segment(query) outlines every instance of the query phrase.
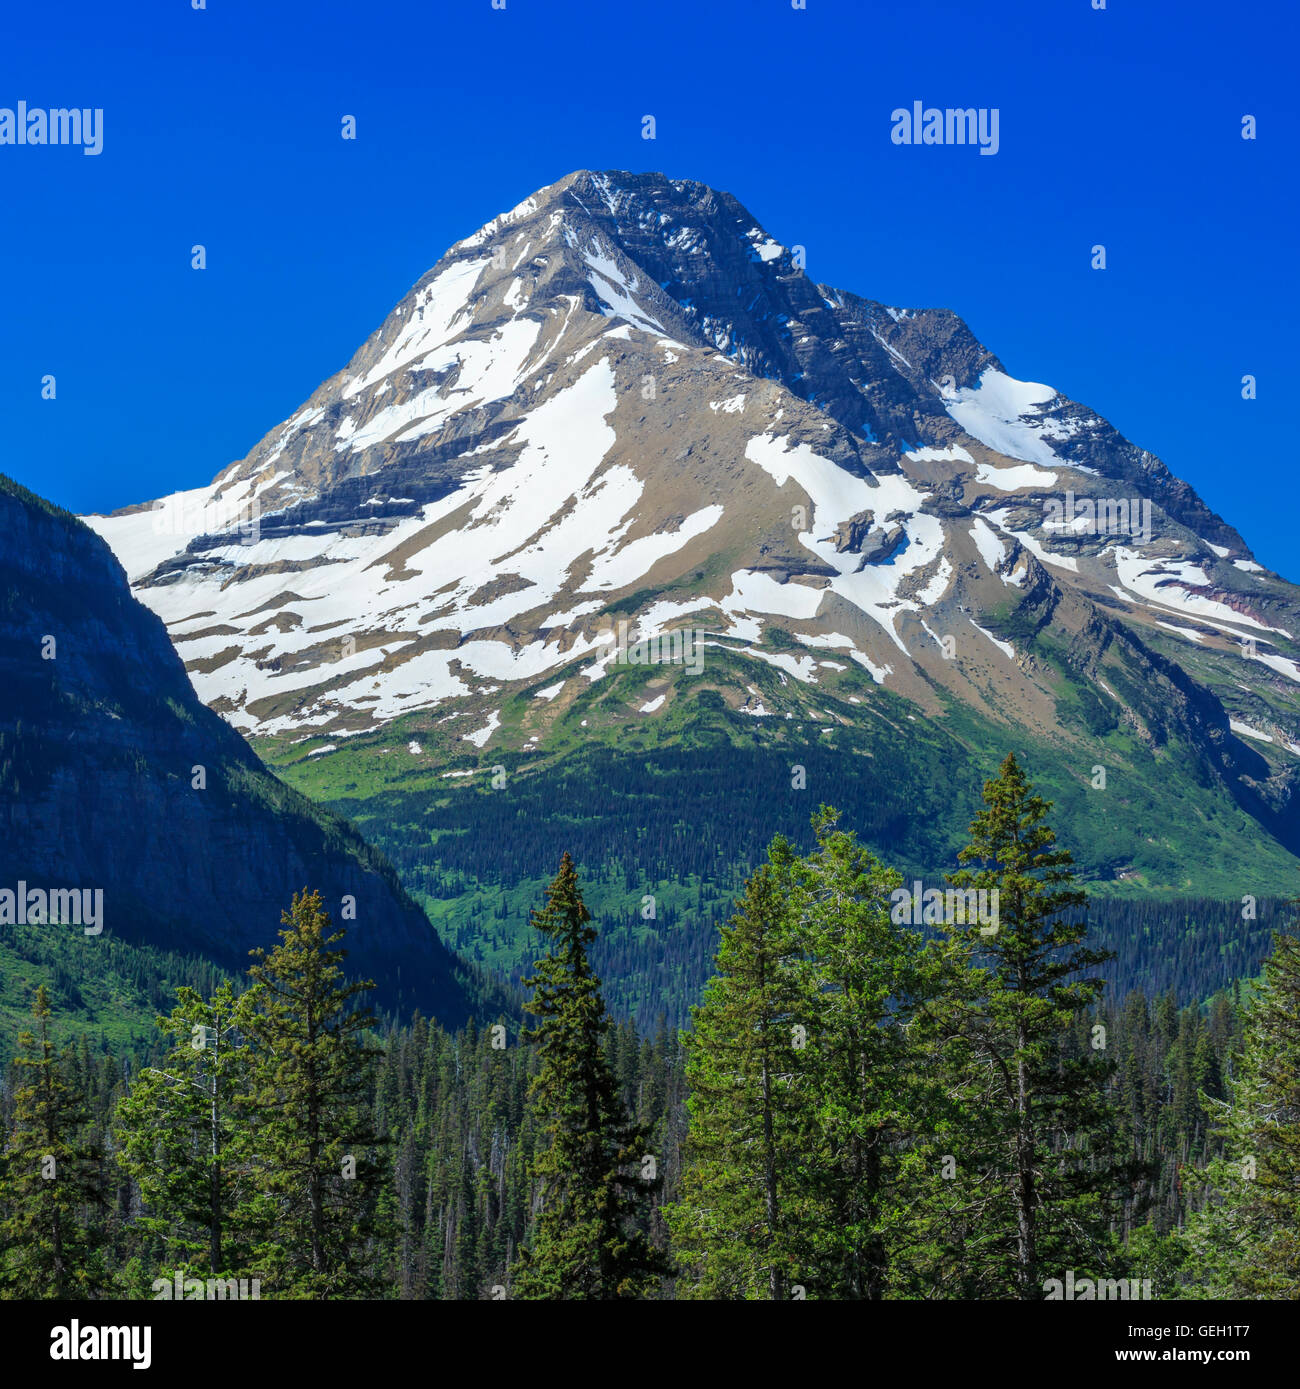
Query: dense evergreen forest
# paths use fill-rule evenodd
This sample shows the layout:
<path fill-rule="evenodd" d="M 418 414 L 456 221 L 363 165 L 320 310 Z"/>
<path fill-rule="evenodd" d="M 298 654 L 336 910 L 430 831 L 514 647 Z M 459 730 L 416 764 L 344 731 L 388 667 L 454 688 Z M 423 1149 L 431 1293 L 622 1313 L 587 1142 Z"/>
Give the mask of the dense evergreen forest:
<path fill-rule="evenodd" d="M 429 911 L 449 947 L 517 984 L 532 960 L 530 913 L 546 885 L 537 866 L 552 867 L 559 847 L 568 849 L 583 869 L 585 893 L 602 926 L 592 952 L 611 1010 L 650 1031 L 664 1013 L 671 1027 L 685 1026 L 713 967 L 717 935 L 774 835 L 782 832 L 801 851 L 810 847 L 808 793 L 790 789 L 788 751 L 707 738 L 697 729 L 689 746 L 662 746 L 638 754 L 597 744 L 544 774 L 512 774 L 510 796 L 483 791 L 408 793 L 393 789 L 331 800 L 390 856 L 405 884 Z M 1124 895 L 1117 876 L 1139 850 L 1120 826 L 1052 765 L 1053 792 L 1069 800 L 1074 821 L 1086 826 L 1089 933 L 1094 944 L 1114 955 L 1103 970 L 1112 991 L 1138 988 L 1203 1000 L 1235 979 L 1257 975 L 1287 903 L 1259 894 L 1247 919 L 1240 898 L 1164 894 Z M 916 733 L 902 740 L 884 723 L 858 730 L 869 757 L 812 747 L 797 754 L 820 798 L 839 807 L 863 843 L 905 875 L 934 885 L 936 868 L 955 861 L 964 827 L 979 804 L 977 763 L 959 745 Z M 938 787 L 919 803 L 912 790 L 919 785 Z M 647 893 L 656 901 L 652 918 L 644 913 Z M 1161 832 L 1180 834 L 1177 818 Z"/>
<path fill-rule="evenodd" d="M 594 962 L 597 934 L 568 854 L 533 918 L 541 958 L 527 979 L 529 1025 L 506 1013 L 451 1034 L 424 1017 L 375 1019 L 318 895 L 304 891 L 285 914 L 278 944 L 258 954 L 245 981 L 186 968 L 152 1039 L 108 1049 L 87 1037 L 56 1047 L 44 983 L 0 1096 L 0 1293 L 7 1297 L 237 1296 L 306 1298 L 1044 1298 L 1063 1277 L 1138 1280 L 1151 1298 L 1298 1295 L 1300 944 L 1280 930 L 1262 981 L 1204 993 L 1170 988 L 1114 994 L 1100 982 L 1110 963 L 1087 930 L 1069 855 L 1057 846 L 1042 802 L 1011 757 L 985 789 L 952 890 L 1000 893 L 997 926 L 957 915 L 934 929 L 900 919 L 899 876 L 867 851 L 833 811 L 822 809 L 806 853 L 778 838 L 744 888 L 688 1030 L 611 1019 Z"/>

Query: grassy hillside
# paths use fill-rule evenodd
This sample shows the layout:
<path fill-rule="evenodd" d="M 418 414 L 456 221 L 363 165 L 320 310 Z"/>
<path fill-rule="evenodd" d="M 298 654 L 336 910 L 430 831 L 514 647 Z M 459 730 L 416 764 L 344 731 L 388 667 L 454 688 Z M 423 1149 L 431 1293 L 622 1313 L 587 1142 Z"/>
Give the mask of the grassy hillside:
<path fill-rule="evenodd" d="M 821 672 L 817 687 L 786 679 L 781 669 L 712 648 L 707 676 L 688 677 L 677 669 L 616 667 L 599 682 L 571 681 L 573 696 L 549 701 L 530 689 L 504 703 L 492 744 L 480 755 L 442 715 L 416 714 L 315 756 L 319 742 L 260 742 L 258 750 L 292 785 L 348 815 L 388 855 L 453 950 L 511 975 L 530 962 L 537 943 L 526 921 L 565 847 L 576 853 L 589 883 L 588 901 L 605 922 L 598 957 L 616 1008 L 649 1019 L 659 1006 L 678 1018 L 707 974 L 717 929 L 741 883 L 778 831 L 806 846 L 811 813 L 823 802 L 833 804 L 876 852 L 907 875 L 933 879 L 953 867 L 986 777 L 1014 748 L 1056 810 L 1052 819 L 1096 902 L 1098 922 L 1126 920 L 1126 903 L 1160 903 L 1165 935 L 1190 931 L 1188 900 L 1237 904 L 1209 909 L 1217 930 L 1231 933 L 1242 895 L 1282 898 L 1295 890 L 1300 864 L 1219 786 L 1201 776 L 1194 753 L 1174 742 L 1154 747 L 1091 708 L 1084 684 L 1063 679 L 1060 696 L 1070 734 L 1054 741 L 1017 732 L 951 704 L 942 718 L 928 719 L 855 668 Z M 1242 922 L 1238 940 L 1214 951 L 1226 971 L 1216 982 L 1255 971 L 1268 932 Z M 736 708 L 747 699 L 780 714 L 760 718 Z M 1096 766 L 1106 767 L 1105 789 L 1094 786 Z M 662 695 L 653 718 L 640 709 Z"/>
<path fill-rule="evenodd" d="M 202 957 L 181 955 L 131 943 L 107 934 L 89 938 L 73 926 L 0 926 L 0 1068 L 13 1056 L 20 1030 L 31 1027 L 31 1006 L 38 985 L 46 985 L 53 1011 L 53 1037 L 60 1046 L 85 1038 L 93 1050 L 111 1051 L 115 1055 L 150 1049 L 157 1035 L 153 1020 L 173 1007 L 176 989 L 183 984 L 207 992 L 224 976 L 222 971 Z"/>

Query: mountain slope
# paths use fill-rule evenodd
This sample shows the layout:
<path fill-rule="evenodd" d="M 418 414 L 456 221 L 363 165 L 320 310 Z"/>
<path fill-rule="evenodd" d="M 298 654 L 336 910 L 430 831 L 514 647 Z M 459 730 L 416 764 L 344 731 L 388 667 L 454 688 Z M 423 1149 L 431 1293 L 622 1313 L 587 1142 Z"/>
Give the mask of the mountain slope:
<path fill-rule="evenodd" d="M 351 966 L 376 974 L 386 1003 L 420 1004 L 454 1020 L 467 1012 L 459 962 L 444 948 L 385 860 L 338 817 L 308 801 L 269 774 L 241 737 L 198 701 L 161 623 L 131 596 L 125 576 L 106 545 L 78 520 L 0 476 L 0 835 L 0 886 L 15 894 L 21 881 L 30 890 L 85 889 L 102 891 L 102 915 L 94 925 L 106 935 L 204 954 L 242 969 L 252 946 L 274 944 L 282 910 L 303 885 L 320 886 L 335 922 L 347 928 Z M 96 935 L 73 924 L 45 924 L 43 931 Z M 345 897 L 355 900 L 355 919 L 348 919 Z"/>
<path fill-rule="evenodd" d="M 803 829 L 811 800 L 839 797 L 877 846 L 921 872 L 946 868 L 979 781 L 1007 746 L 1019 747 L 1063 806 L 1064 826 L 1097 889 L 1235 895 L 1288 891 L 1300 848 L 1300 590 L 1255 563 L 1243 538 L 1154 457 L 1048 386 L 1015 380 L 952 312 L 891 307 L 810 280 L 798 248 L 780 246 L 730 195 L 662 175 L 575 172 L 448 249 L 338 374 L 208 487 L 90 521 L 121 557 L 139 597 L 163 618 L 199 694 L 309 794 L 347 807 L 467 947 L 495 959 L 492 921 L 517 922 L 519 906 L 500 897 L 549 872 L 576 796 L 596 867 L 624 880 L 624 904 L 670 884 L 700 838 L 722 837 L 700 883 L 718 898 L 772 828 Z M 635 767 L 675 767 L 667 799 L 638 790 Z M 651 953 L 672 948 L 663 927 L 640 924 L 629 904 L 627 931 Z M 733 788 L 724 830 L 695 767 Z M 806 767 L 803 795 L 787 795 L 794 764 Z M 468 907 L 480 887 L 497 900 L 491 913 Z M 499 949 L 524 948 L 511 924 Z"/>

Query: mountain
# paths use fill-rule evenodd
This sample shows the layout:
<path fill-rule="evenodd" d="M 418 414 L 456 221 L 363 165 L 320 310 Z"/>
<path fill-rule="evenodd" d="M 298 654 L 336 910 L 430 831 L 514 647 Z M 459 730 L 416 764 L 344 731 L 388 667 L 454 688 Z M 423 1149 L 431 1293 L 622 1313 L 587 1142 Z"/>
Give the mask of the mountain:
<path fill-rule="evenodd" d="M 1155 457 L 1049 386 L 1015 379 L 952 311 L 891 307 L 811 280 L 800 248 L 781 245 L 731 195 L 663 175 L 580 171 L 538 192 L 446 251 L 342 369 L 210 485 L 88 521 L 119 555 L 137 596 L 162 618 L 199 694 L 299 788 L 352 814 L 463 951 L 514 970 L 526 953 L 525 909 L 567 843 L 585 859 L 600 907 L 620 924 L 602 945 L 628 1007 L 683 987 L 706 969 L 715 918 L 772 831 L 801 835 L 818 801 L 837 803 L 868 841 L 910 872 L 950 868 L 981 781 L 1014 746 L 1046 789 L 1095 893 L 1233 898 L 1291 891 L 1300 835 L 1300 589 L 1257 563 L 1243 538 Z"/>
<path fill-rule="evenodd" d="M 203 956 L 243 970 L 250 947 L 274 945 L 282 911 L 305 884 L 321 889 L 336 925 L 347 927 L 350 966 L 375 978 L 388 1005 L 421 1006 L 455 1022 L 468 1013 L 462 966 L 443 945 L 386 860 L 342 820 L 284 785 L 264 767 L 243 738 L 199 701 L 159 618 L 132 597 L 125 574 L 106 544 L 79 520 L 0 475 L 0 887 L 10 894 L 4 944 L 35 965 L 129 941 Z M 42 893 L 75 889 L 103 895 L 83 899 L 89 909 L 80 925 L 16 921 L 19 884 Z M 68 950 L 50 955 L 38 937 L 66 934 Z M 60 899 L 64 923 L 77 921 L 69 900 Z M 77 970 L 83 985 L 103 970 Z M 350 919 L 345 896 L 355 900 L 355 919 Z"/>

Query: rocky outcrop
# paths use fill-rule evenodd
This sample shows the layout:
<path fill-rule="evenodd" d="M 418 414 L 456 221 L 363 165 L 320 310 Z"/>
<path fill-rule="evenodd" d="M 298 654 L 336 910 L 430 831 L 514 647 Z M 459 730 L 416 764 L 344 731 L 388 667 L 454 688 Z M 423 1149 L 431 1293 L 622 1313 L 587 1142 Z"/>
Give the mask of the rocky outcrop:
<path fill-rule="evenodd" d="M 239 735 L 198 700 L 161 622 L 131 596 L 124 573 L 108 547 L 84 524 L 0 476 L 0 783 L 0 887 L 86 888 L 103 890 L 103 927 L 112 934 L 202 953 L 241 969 L 251 947 L 274 945 L 282 911 L 304 885 L 320 889 L 336 925 L 346 928 L 351 969 L 376 978 L 386 1004 L 421 1007 L 454 1024 L 468 1011 L 460 964 L 440 943 L 425 916 L 401 887 L 390 865 L 342 819 L 313 805 L 270 774 Z"/>

